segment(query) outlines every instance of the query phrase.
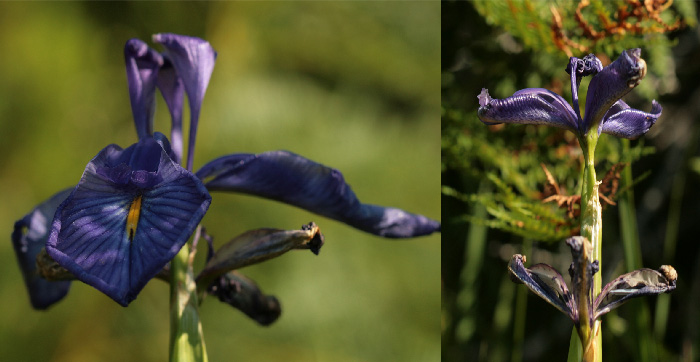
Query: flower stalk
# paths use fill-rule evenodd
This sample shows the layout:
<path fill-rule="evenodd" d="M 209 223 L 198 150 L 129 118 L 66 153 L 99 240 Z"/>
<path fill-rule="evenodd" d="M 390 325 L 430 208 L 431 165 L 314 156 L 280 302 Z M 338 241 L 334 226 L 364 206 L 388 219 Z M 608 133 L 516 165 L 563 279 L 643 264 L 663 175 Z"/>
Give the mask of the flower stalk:
<path fill-rule="evenodd" d="M 581 196 L 581 235 L 590 241 L 592 248 L 592 255 L 586 255 L 590 264 L 597 260 L 599 269 L 601 265 L 602 223 L 602 211 L 598 191 L 599 183 L 596 178 L 594 154 L 599 135 L 595 132 L 590 132 L 579 139 L 584 155 L 584 163 L 583 182 Z M 589 300 L 579 304 L 579 315 L 582 321 L 579 332 L 579 336 L 583 347 L 583 361 L 602 361 L 602 337 L 599 320 L 595 320 L 591 326 L 584 316 L 589 316 L 588 311 Z M 595 300 L 600 293 L 602 284 L 601 273 L 594 273 L 592 293 L 586 292 L 579 295 L 585 295 L 591 300 Z"/>
<path fill-rule="evenodd" d="M 198 313 L 198 300 L 197 291 L 190 254 L 186 244 L 171 261 L 170 302 L 170 362 L 204 362 L 208 361 L 201 322 Z M 199 237 L 201 230 L 201 225 L 197 230 L 195 238 Z"/>

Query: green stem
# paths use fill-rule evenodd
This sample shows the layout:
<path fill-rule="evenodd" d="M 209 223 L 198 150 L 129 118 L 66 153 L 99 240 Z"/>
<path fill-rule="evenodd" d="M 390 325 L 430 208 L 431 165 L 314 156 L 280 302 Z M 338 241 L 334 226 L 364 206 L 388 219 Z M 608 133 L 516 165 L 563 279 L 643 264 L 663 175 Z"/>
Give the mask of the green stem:
<path fill-rule="evenodd" d="M 596 178 L 595 167 L 595 150 L 598 139 L 598 135 L 595 129 L 579 140 L 584 154 L 584 164 L 583 181 L 581 197 L 581 235 L 590 241 L 592 246 L 592 261 L 598 260 L 601 269 L 602 220 L 598 189 L 599 184 Z M 596 320 L 590 325 L 588 306 L 579 306 L 579 311 L 585 311 L 586 314 L 579 314 L 580 326 L 580 335 L 583 348 L 583 361 L 602 361 L 602 337 L 600 325 L 600 321 Z M 594 274 L 593 287 L 593 294 L 581 299 L 581 303 L 588 303 L 595 300 L 600 293 L 602 285 L 601 272 Z"/>
<path fill-rule="evenodd" d="M 170 362 L 189 362 L 193 361 L 202 362 L 208 361 L 203 336 L 201 323 L 198 314 L 198 306 L 196 285 L 193 272 L 189 249 L 186 244 L 171 262 L 171 285 L 170 306 L 171 311 Z M 195 237 L 199 236 L 200 228 L 198 228 Z"/>

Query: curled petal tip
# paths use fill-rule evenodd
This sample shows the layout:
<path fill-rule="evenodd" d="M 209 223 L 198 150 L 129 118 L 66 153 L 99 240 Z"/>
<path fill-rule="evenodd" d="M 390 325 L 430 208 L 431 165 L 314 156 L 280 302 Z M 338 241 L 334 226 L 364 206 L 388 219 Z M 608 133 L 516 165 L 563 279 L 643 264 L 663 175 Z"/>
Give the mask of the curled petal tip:
<path fill-rule="evenodd" d="M 321 247 L 325 244 L 325 239 L 318 226 L 314 222 L 310 222 L 310 223 L 302 226 L 302 230 L 305 230 L 313 232 L 313 236 L 311 240 L 308 244 L 309 248 L 315 255 L 319 255 Z"/>
<path fill-rule="evenodd" d="M 578 83 L 583 77 L 596 74 L 603 69 L 602 63 L 594 54 L 590 54 L 580 59 L 575 57 L 571 57 L 568 66 L 567 64 L 566 72 L 571 75 L 572 71 L 576 71 L 576 79 Z"/>
<path fill-rule="evenodd" d="M 126 42 L 125 47 L 125 54 L 129 54 L 135 56 L 142 56 L 147 51 L 148 47 L 144 42 L 136 38 L 132 38 Z"/>
<path fill-rule="evenodd" d="M 678 276 L 676 270 L 670 265 L 662 265 L 659 269 L 659 271 L 663 274 L 665 278 L 669 280 L 670 283 L 674 283 L 674 285 L 676 281 Z"/>
<path fill-rule="evenodd" d="M 478 97 L 480 107 L 485 107 L 490 103 L 491 99 L 487 89 L 486 88 L 482 88 L 482 90 Z"/>

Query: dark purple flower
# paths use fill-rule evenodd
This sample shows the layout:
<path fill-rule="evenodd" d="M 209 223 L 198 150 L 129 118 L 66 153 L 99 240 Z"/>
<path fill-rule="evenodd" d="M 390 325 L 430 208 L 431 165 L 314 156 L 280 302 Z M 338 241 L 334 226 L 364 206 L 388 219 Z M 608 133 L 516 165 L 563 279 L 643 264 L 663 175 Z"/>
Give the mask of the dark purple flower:
<path fill-rule="evenodd" d="M 140 290 L 172 259 L 189 238 L 207 210 L 211 199 L 205 187 L 198 178 L 171 160 L 163 146 L 152 137 L 146 137 L 125 150 L 113 144 L 105 148 L 88 164 L 78 185 L 56 211 L 46 248 L 50 256 L 79 279 L 105 293 L 119 303 L 125 306 L 135 298 Z"/>
<path fill-rule="evenodd" d="M 502 123 L 543 124 L 568 129 L 581 137 L 586 134 L 593 128 L 597 128 L 598 133 L 606 133 L 619 137 L 633 139 L 645 134 L 661 115 L 662 107 L 653 100 L 651 114 L 628 107 L 621 99 L 624 95 L 637 86 L 646 73 L 646 62 L 640 57 L 641 49 L 632 49 L 623 52 L 617 60 L 604 68 L 598 58 L 591 54 L 581 59 L 572 57 L 566 71 L 571 75 L 571 84 L 573 108 L 558 94 L 542 88 L 531 88 L 518 91 L 510 97 L 503 99 L 492 99 L 484 87 L 478 97 L 479 103 L 478 116 L 483 123 L 490 125 Z M 589 75 L 593 75 L 587 91 L 585 117 L 581 117 L 578 98 L 578 88 L 582 78 Z"/>
<path fill-rule="evenodd" d="M 70 195 L 71 189 L 59 192 L 41 204 L 15 223 L 12 235 L 12 242 L 29 295 L 32 306 L 37 309 L 45 309 L 63 298 L 68 292 L 70 285 L 70 281 L 48 281 L 41 277 L 38 272 L 36 262 L 37 255 L 44 248 L 50 232 L 52 219 L 58 206 Z"/>

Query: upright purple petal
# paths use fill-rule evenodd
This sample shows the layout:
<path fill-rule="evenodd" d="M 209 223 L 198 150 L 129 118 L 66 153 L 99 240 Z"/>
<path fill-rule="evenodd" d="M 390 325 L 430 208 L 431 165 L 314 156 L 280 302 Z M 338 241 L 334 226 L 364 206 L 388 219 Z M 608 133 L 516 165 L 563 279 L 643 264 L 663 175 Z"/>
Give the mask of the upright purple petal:
<path fill-rule="evenodd" d="M 578 128 L 577 117 L 570 105 L 560 96 L 553 92 L 542 88 L 530 88 L 517 91 L 510 97 L 501 100 L 491 98 L 487 89 L 484 88 L 478 97 L 480 106 L 478 110 L 478 116 L 482 122 L 488 125 L 503 123 L 531 124 L 555 126 L 577 132 Z"/>
<path fill-rule="evenodd" d="M 645 134 L 661 115 L 662 111 L 661 105 L 653 99 L 651 113 L 647 113 L 636 109 L 630 108 L 624 101 L 620 100 L 611 108 L 605 116 L 598 129 L 599 135 L 601 132 L 624 138 L 631 139 L 635 139 Z"/>
<path fill-rule="evenodd" d="M 593 127 L 597 127 L 610 107 L 612 106 L 633 88 L 637 86 L 644 77 L 646 73 L 646 62 L 640 57 L 641 53 L 640 49 L 625 50 L 620 57 L 593 77 L 588 88 L 583 128 L 585 133 Z"/>
<path fill-rule="evenodd" d="M 12 242 L 33 309 L 45 309 L 65 297 L 70 287 L 70 281 L 47 281 L 38 274 L 36 263 L 36 257 L 44 247 L 48 238 L 52 219 L 57 207 L 71 193 L 72 189 L 67 189 L 56 194 L 41 204 L 15 223 L 12 235 Z"/>
<path fill-rule="evenodd" d="M 79 279 L 103 292 L 123 306 L 128 305 L 146 284 L 167 264 L 186 242 L 207 210 L 211 199 L 206 189 L 198 178 L 172 161 L 167 154 L 153 138 L 146 138 L 124 150 L 115 145 L 106 146 L 88 165 L 78 185 L 67 199 L 58 207 L 46 247 L 50 256 Z"/>
<path fill-rule="evenodd" d="M 392 238 L 401 238 L 427 235 L 440 230 L 440 223 L 420 215 L 412 214 L 399 209 L 366 204 L 360 202 L 339 171 L 314 162 L 295 154 L 284 151 L 273 151 L 257 155 L 249 154 L 237 154 L 221 157 L 205 165 L 197 173 L 210 191 L 230 191 L 256 195 L 290 204 L 345 223 L 361 230 L 380 236 Z"/>
<path fill-rule="evenodd" d="M 212 73 L 217 54 L 208 42 L 199 38 L 167 33 L 153 35 L 153 40 L 163 45 L 167 50 L 167 54 L 184 86 L 189 102 L 191 118 L 188 150 L 187 169 L 191 170 L 192 166 L 197 127 L 202 101 Z"/>
<path fill-rule="evenodd" d="M 148 45 L 139 39 L 131 39 L 126 43 L 124 51 L 128 84 L 133 115 L 138 136 L 140 139 L 153 134 L 153 120 L 155 109 L 155 94 L 156 80 L 158 77 L 158 71 L 163 62 L 162 56 L 160 54 L 148 47 Z"/>
<path fill-rule="evenodd" d="M 171 116 L 171 136 L 174 155 L 175 153 L 174 161 L 178 163 L 182 161 L 183 144 L 182 135 L 182 118 L 184 94 L 184 86 L 175 69 L 169 59 L 165 58 L 164 63 L 159 72 L 157 81 L 157 85 L 161 92 L 169 109 Z"/>
<path fill-rule="evenodd" d="M 582 123 L 582 119 L 580 111 L 578 96 L 578 89 L 583 78 L 583 77 L 596 74 L 603 69 L 601 61 L 593 54 L 589 54 L 582 59 L 571 57 L 570 62 L 566 69 L 566 73 L 570 74 L 571 80 L 572 101 L 575 113 L 578 120 L 579 131 L 583 131 L 580 128 Z"/>

